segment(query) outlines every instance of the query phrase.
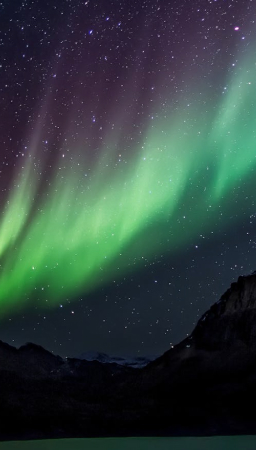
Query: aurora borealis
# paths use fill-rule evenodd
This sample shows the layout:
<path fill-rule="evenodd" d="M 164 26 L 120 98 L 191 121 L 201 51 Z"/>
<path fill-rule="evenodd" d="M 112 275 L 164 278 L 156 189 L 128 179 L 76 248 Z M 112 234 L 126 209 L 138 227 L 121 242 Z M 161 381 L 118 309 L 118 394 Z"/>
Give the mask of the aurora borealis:
<path fill-rule="evenodd" d="M 205 310 L 236 275 L 255 269 L 254 237 L 256 148 L 255 104 L 256 100 L 255 69 L 255 8 L 250 1 L 145 2 L 63 1 L 56 4 L 37 1 L 2 7 L 2 77 L 1 156 L 0 289 L 1 339 L 23 344 L 24 340 L 36 341 L 56 352 L 76 352 L 87 348 L 113 352 L 160 352 L 189 332 L 199 313 Z"/>

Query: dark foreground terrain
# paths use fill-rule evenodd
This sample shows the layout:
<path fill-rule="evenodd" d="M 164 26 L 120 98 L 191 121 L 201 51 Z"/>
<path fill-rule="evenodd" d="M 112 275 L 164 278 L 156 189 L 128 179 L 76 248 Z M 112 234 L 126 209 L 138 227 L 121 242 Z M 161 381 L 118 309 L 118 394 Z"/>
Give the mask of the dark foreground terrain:
<path fill-rule="evenodd" d="M 28 344 L 17 349 L 0 341 L 0 440 L 77 437 L 124 436 L 165 436 L 243 434 L 256 434 L 256 339 L 256 272 L 251 275 L 240 277 L 211 309 L 205 313 L 190 336 L 165 354 L 141 369 L 112 364 L 76 359 L 63 359 L 34 344 Z"/>

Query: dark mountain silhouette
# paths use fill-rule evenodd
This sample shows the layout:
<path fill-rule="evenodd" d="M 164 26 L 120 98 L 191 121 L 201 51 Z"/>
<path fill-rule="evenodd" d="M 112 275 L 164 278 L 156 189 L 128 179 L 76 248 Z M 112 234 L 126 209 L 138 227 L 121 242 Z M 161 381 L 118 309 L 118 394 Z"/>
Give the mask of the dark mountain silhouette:
<path fill-rule="evenodd" d="M 29 343 L 17 349 L 0 341 L 0 439 L 16 439 L 101 436 L 178 435 L 256 434 L 256 412 L 254 407 L 256 394 L 256 273 L 239 278 L 213 306 L 202 317 L 189 337 L 141 369 L 109 362 L 89 361 L 73 358 L 63 359 L 34 344 Z"/>

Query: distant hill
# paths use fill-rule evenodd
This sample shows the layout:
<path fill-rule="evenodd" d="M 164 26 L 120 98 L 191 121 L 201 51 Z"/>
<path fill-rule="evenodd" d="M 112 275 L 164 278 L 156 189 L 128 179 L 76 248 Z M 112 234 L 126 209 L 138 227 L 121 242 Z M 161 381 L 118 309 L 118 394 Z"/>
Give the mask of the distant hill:
<path fill-rule="evenodd" d="M 122 356 L 110 356 L 104 353 L 100 352 L 94 352 L 89 351 L 82 353 L 79 357 L 79 359 L 81 359 L 89 361 L 98 361 L 102 363 L 113 363 L 128 367 L 139 368 L 145 367 L 148 364 L 157 358 L 157 356 L 145 356 L 147 357 L 140 356 L 136 357 L 126 356 L 120 357 Z"/>

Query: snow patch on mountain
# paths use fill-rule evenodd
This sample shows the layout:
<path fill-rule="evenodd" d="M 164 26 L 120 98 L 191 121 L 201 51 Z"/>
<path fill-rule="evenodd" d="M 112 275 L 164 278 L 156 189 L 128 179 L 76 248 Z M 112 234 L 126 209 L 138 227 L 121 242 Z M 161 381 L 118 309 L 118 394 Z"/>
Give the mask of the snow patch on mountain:
<path fill-rule="evenodd" d="M 147 356 L 140 356 L 136 357 L 124 356 L 123 357 L 119 356 L 111 356 L 101 352 L 88 351 L 81 354 L 78 358 L 83 360 L 92 361 L 98 361 L 102 363 L 113 363 L 127 367 L 140 368 L 144 367 L 152 361 L 159 357 L 155 355 Z"/>

